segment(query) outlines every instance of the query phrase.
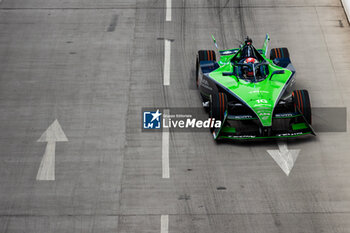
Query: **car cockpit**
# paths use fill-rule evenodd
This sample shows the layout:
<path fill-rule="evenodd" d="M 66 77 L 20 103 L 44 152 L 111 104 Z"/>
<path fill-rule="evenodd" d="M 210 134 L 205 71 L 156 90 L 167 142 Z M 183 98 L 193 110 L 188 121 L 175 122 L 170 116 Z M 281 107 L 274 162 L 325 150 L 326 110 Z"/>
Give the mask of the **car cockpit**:
<path fill-rule="evenodd" d="M 240 79 L 251 82 L 259 82 L 265 80 L 269 73 L 268 65 L 270 65 L 253 46 L 251 39 L 247 37 L 244 43 L 239 51 L 235 55 L 231 60 L 231 63 L 233 67 L 233 74 Z"/>

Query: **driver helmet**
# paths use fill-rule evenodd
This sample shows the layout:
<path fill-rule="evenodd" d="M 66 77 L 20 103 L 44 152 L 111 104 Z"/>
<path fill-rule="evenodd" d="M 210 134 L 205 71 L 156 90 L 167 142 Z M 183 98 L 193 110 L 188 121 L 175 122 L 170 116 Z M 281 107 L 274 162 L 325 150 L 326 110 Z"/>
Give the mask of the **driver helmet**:
<path fill-rule="evenodd" d="M 245 59 L 244 63 L 258 63 L 257 59 L 256 59 L 252 57 L 249 57 Z"/>
<path fill-rule="evenodd" d="M 245 59 L 244 62 L 245 64 L 250 63 L 258 63 L 258 60 L 252 57 L 249 57 Z M 252 70 L 247 67 L 246 67 L 245 71 L 245 75 L 248 77 L 253 77 L 254 75 L 254 74 L 253 70 Z"/>

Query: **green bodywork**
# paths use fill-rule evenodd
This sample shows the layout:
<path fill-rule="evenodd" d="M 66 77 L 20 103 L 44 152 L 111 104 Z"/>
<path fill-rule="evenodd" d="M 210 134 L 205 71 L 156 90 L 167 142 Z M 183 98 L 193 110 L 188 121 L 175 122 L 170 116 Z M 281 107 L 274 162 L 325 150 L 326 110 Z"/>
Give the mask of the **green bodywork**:
<path fill-rule="evenodd" d="M 287 69 L 275 65 L 272 60 L 266 58 L 267 41 L 265 41 L 263 48 L 261 51 L 261 55 L 269 64 L 268 66 L 269 72 L 268 76 L 262 81 L 258 82 L 251 82 L 240 79 L 234 75 L 228 76 L 223 76 L 223 72 L 233 72 L 233 68 L 231 61 L 235 54 L 227 55 L 221 55 L 220 59 L 218 63 L 220 67 L 207 75 L 217 82 L 224 88 L 231 92 L 239 99 L 254 111 L 258 117 L 263 127 L 268 127 L 272 125 L 272 117 L 274 108 L 284 91 L 284 87 L 292 76 L 293 72 Z M 272 73 L 277 70 L 284 70 L 284 74 L 276 74 L 270 79 Z M 219 52 L 229 51 L 227 50 L 223 50 Z"/>
<path fill-rule="evenodd" d="M 231 104 L 224 113 L 221 127 L 212 129 L 212 133 L 215 140 L 220 139 L 236 139 L 243 140 L 263 138 L 285 138 L 301 136 L 309 134 L 315 135 L 314 131 L 302 112 L 296 104 L 294 99 L 286 98 L 284 103 L 280 103 L 275 113 L 274 111 L 279 102 L 282 97 L 286 97 L 290 94 L 295 71 L 288 56 L 284 56 L 283 52 L 289 51 L 281 48 L 273 50 L 276 58 L 274 61 L 267 58 L 268 43 L 270 38 L 267 34 L 262 49 L 255 49 L 252 45 L 252 40 L 247 37 L 246 41 L 242 44 L 240 48 L 224 50 L 220 50 L 220 59 L 216 62 L 207 62 L 207 60 L 197 61 L 203 71 L 203 77 L 209 80 L 201 80 L 201 93 L 204 101 L 209 99 L 211 102 L 211 95 L 222 92 L 232 96 L 227 104 Z M 238 103 L 241 103 L 252 110 L 245 116 L 245 108 Z M 212 36 L 216 48 L 218 47 L 215 38 Z M 248 61 L 251 56 L 258 60 Z M 279 55 L 276 54 L 278 50 Z"/>

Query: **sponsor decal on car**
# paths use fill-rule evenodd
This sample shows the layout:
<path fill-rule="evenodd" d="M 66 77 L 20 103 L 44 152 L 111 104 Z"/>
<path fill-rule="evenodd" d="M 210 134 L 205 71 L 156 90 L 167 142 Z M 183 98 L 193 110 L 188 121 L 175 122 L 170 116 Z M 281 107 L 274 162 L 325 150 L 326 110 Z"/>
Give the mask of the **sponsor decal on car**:
<path fill-rule="evenodd" d="M 232 135 L 228 137 L 235 138 L 256 138 L 256 136 L 254 135 Z"/>
<path fill-rule="evenodd" d="M 275 136 L 294 136 L 301 135 L 304 133 L 300 132 L 297 132 L 293 133 L 286 133 L 278 134 Z"/>

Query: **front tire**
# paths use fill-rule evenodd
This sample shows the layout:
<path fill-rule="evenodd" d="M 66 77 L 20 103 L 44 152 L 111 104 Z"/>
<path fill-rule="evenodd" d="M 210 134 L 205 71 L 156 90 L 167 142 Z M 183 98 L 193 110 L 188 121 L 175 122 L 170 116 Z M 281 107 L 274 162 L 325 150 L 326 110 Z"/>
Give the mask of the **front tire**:
<path fill-rule="evenodd" d="M 223 123 L 224 118 L 225 116 L 225 112 L 227 109 L 227 97 L 225 93 L 216 93 L 218 94 L 214 94 L 210 95 L 209 110 L 209 116 L 213 122 L 213 120 L 219 120 Z M 215 128 L 211 128 L 211 131 L 215 130 L 213 129 Z"/>
<path fill-rule="evenodd" d="M 307 122 L 311 125 L 312 121 L 311 103 L 310 100 L 309 95 L 307 90 L 296 90 L 292 92 L 292 96 L 294 104 L 295 109 L 303 114 Z"/>

